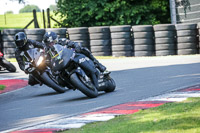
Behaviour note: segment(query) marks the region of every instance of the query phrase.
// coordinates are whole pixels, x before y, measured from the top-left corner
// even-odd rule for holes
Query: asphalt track
[[[109,93],[100,92],[99,97],[94,99],[90,99],[78,91],[74,91],[70,90],[63,94],[58,94],[53,90],[45,86],[33,86],[35,87],[28,86],[24,88],[14,91],[6,93],[0,95],[0,131],[12,131],[12,129],[20,129],[23,127],[27,127],[38,124],[59,119],[65,117],[72,116],[97,110],[103,108],[124,103],[138,101],[150,97],[187,87],[188,86],[199,84],[200,80],[200,55],[195,55],[191,56],[180,56],[158,57],[149,57],[116,59],[110,60],[111,59],[99,60],[107,66],[108,70],[112,71],[111,75],[117,83],[117,87],[115,92]],[[24,73],[18,70],[18,72],[14,73],[0,72],[0,79],[13,78],[21,78],[26,79],[27,77]]]

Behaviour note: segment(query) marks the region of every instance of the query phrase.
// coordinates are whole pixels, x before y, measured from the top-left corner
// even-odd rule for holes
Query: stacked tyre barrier
[[[196,54],[197,52],[197,34],[198,36],[197,31],[197,24],[194,24],[188,23],[186,24],[178,24],[176,25],[177,37],[177,54],[179,55]]]
[[[87,47],[89,49],[90,47],[89,42],[89,38],[88,27],[80,27],[78,28],[69,28],[67,29],[69,37],[70,40],[81,43],[83,47]]]
[[[2,33],[3,49],[4,57],[7,58],[15,58],[15,51],[16,47],[14,39],[16,33],[20,32],[24,32],[24,30],[22,29],[4,29]]]
[[[200,23],[196,24],[188,23],[183,24],[176,24],[178,25],[168,24],[148,25],[130,26],[132,25],[110,26],[89,27],[67,28],[59,28],[37,29],[5,29],[1,31],[0,42],[0,47],[6,58],[15,58],[15,47],[14,37],[16,33],[21,32],[25,32],[28,38],[37,41],[42,42],[45,32],[53,31],[58,34],[59,38],[68,38],[73,41],[81,43],[83,47],[86,47],[92,51],[93,55],[98,56],[117,56],[115,57],[124,56],[148,56],[157,55],[155,56],[179,55],[196,54],[200,52]]]
[[[197,24],[198,33],[197,31],[198,37],[197,42],[198,40],[197,44],[198,42],[197,46],[198,50],[198,53],[200,53],[200,23]]]
[[[129,25],[125,25],[121,26],[110,26],[111,37],[112,51],[112,56],[117,56],[115,57],[124,56],[132,56],[133,54],[133,46],[131,34],[131,26]]]
[[[44,30],[46,31],[44,32],[55,32],[58,36],[60,38],[67,38],[67,29],[65,28],[48,28]]]
[[[2,38],[1,29],[0,32],[0,52],[4,53],[3,52],[3,45]]]
[[[94,56],[110,56],[111,54],[111,45],[110,32],[110,28],[107,26],[104,26],[100,27],[89,27],[89,31],[90,41],[90,46],[91,52],[92,52]]]
[[[24,30],[26,35],[27,35],[27,38],[33,40],[40,42],[42,42],[44,34],[45,34],[45,29],[39,29],[35,28],[37,29],[26,29]]]
[[[155,50],[156,56],[160,56],[175,55],[176,53],[176,34],[175,25],[171,24],[160,24],[158,25],[154,25],[155,42]]]
[[[154,37],[153,26],[151,25],[145,25],[143,26],[132,26],[133,34],[134,51],[134,55],[137,56],[150,56],[154,55],[155,48],[154,45],[155,44],[154,41]]]

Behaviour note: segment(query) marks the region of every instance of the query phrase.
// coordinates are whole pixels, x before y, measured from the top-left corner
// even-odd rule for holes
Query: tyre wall
[[[197,35],[198,33],[197,38],[198,38],[197,41],[197,49],[199,54],[200,52],[200,23],[198,23],[197,26]]]
[[[133,46],[131,34],[131,25],[126,25],[122,26],[110,26],[111,36],[112,52],[112,56],[117,56],[115,57],[122,56],[133,56]]]
[[[152,56],[154,55],[159,56],[174,55],[199,54],[200,45],[199,47],[200,39],[199,35],[200,31],[200,23],[196,24],[188,23],[183,24],[175,24],[177,25],[169,24],[147,25],[143,25],[133,26],[129,25],[113,26],[86,27],[70,28],[64,28],[32,29],[5,29],[1,31],[1,37],[2,39],[1,44],[1,48],[6,58],[11,58],[15,57],[14,53],[15,49],[14,37],[16,33],[21,32],[26,32],[28,39],[35,40],[41,42],[44,34],[50,31],[56,32],[60,38],[68,38],[73,41],[80,42],[83,46],[88,48],[96,56]]]
[[[110,56],[111,54],[111,43],[110,32],[110,28],[107,26],[103,26],[101,27],[89,27],[89,31],[90,43],[90,47],[91,51],[94,56]]]
[[[60,38],[68,38],[67,32],[67,28],[47,28],[46,27],[45,32],[51,32],[49,31],[55,32],[58,36]]]
[[[3,52],[3,45],[2,38],[1,29],[0,32],[0,52],[4,53]]]
[[[155,51],[155,47],[154,36],[153,26],[151,25],[146,25],[142,26],[132,26],[133,36],[134,55],[137,56],[150,56],[154,55]]]
[[[44,34],[45,34],[45,29],[39,29],[35,28],[37,29],[25,29],[24,31],[27,36],[28,39],[34,40],[40,42],[42,42]]]
[[[67,29],[69,37],[70,40],[78,42],[82,44],[82,46],[87,47],[89,49],[90,49],[89,38],[89,36],[88,27],[80,27],[76,28],[69,28]]]
[[[156,56],[160,56],[175,55],[176,53],[176,34],[175,25],[171,24],[160,24],[158,25],[154,25],[155,41],[155,50]]]
[[[197,54],[197,43],[198,45],[197,37],[198,33],[197,35],[197,24],[191,24],[187,23],[185,24],[178,24],[176,25],[177,37],[177,54],[179,55],[196,54]]]
[[[20,32],[24,32],[24,30],[22,29],[4,29],[2,32],[3,49],[4,57],[7,58],[15,58],[15,49],[16,45],[15,47],[14,37],[16,33]]]

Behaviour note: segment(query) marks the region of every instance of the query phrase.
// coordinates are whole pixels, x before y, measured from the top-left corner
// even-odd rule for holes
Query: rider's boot
[[[100,63],[95,59],[94,62],[97,66],[98,69],[102,72],[104,72],[106,69],[106,67]]]

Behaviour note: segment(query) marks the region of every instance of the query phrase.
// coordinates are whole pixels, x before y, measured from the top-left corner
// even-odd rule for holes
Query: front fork
[[[42,85],[44,81],[43,82],[44,78],[43,80],[40,75],[41,75],[45,72],[52,74],[51,70],[49,69],[47,69],[43,71],[34,70],[31,74],[37,82],[41,85]]]

